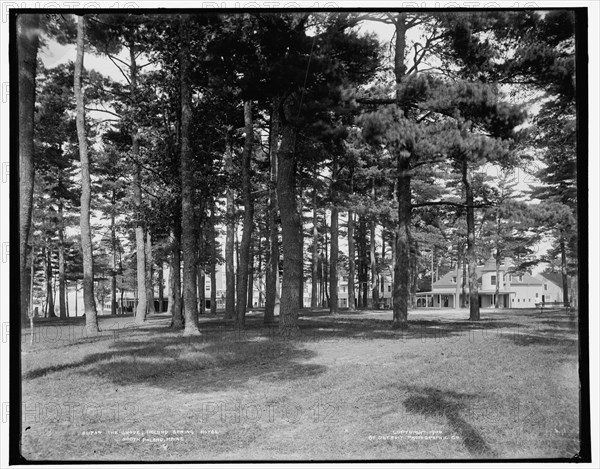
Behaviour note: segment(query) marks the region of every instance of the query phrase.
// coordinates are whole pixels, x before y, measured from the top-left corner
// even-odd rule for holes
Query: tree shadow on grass
[[[487,319],[475,322],[460,320],[419,319],[410,321],[408,329],[404,330],[391,330],[389,322],[372,318],[338,317],[333,316],[326,319],[322,318],[309,319],[300,318],[301,334],[298,340],[315,341],[334,341],[338,339],[356,339],[360,340],[383,339],[406,341],[411,340],[457,340],[461,337],[472,337],[476,334],[490,335],[490,331],[498,331],[506,329],[514,329],[523,328],[522,324],[495,318]]]
[[[318,376],[326,371],[326,366],[301,363],[317,355],[309,350],[298,348],[296,343],[273,343],[257,341],[208,341],[203,337],[170,336],[153,338],[151,342],[132,340],[116,340],[110,344],[111,351],[89,354],[80,361],[35,369],[25,374],[24,379],[33,379],[63,371],[68,371],[101,378],[119,385],[147,384],[181,392],[202,392],[227,390],[245,385],[251,380],[257,380],[275,382],[283,380],[298,380]]]
[[[519,346],[546,346],[556,348],[556,352],[571,354],[578,354],[577,345],[578,342],[576,337],[567,337],[563,335],[557,335],[555,330],[550,329],[550,330],[541,331],[539,330],[534,333],[528,334],[526,333],[518,335],[510,336],[510,340],[515,344]],[[549,332],[547,335],[542,332]]]
[[[453,432],[460,436],[466,448],[472,456],[483,457],[496,457],[496,452],[490,448],[478,431],[460,415],[467,409],[467,403],[471,400],[478,398],[479,396],[473,394],[444,391],[432,387],[414,388],[409,387],[408,389],[411,394],[403,403],[405,408],[408,412],[428,416],[442,416],[446,418]]]

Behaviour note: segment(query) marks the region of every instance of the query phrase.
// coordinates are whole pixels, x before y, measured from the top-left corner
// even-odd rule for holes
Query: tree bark
[[[164,258],[161,258],[158,274],[159,300],[159,308],[158,312],[160,313],[164,312]]]
[[[330,308],[329,282],[329,250],[327,218],[324,214],[324,258],[322,263],[323,275],[323,288],[325,300],[323,306],[323,307]]]
[[[258,255],[258,270],[255,276],[258,283],[258,307],[262,307],[263,303],[263,277],[262,272],[263,264],[262,237],[258,237],[259,244],[257,253]]]
[[[85,124],[84,96],[82,86],[83,63],[84,55],[85,21],[84,16],[79,16],[77,27],[77,51],[74,76],[74,86],[76,105],[76,122],[81,168],[81,182],[82,188],[80,200],[81,209],[80,219],[81,242],[83,258],[83,285],[84,313],[86,317],[86,333],[99,332],[97,314],[94,293],[94,285],[92,243],[90,221],[91,189],[90,164],[87,146],[87,140]]]
[[[408,307],[410,292],[409,280],[410,257],[410,248],[411,202],[411,190],[410,157],[402,154],[405,152],[399,151],[396,155],[398,173],[397,178],[398,212],[398,221],[396,243],[396,262],[394,266],[393,318],[392,327],[404,329],[408,327]],[[406,13],[401,13],[396,16],[395,25],[396,35],[394,65],[394,72],[397,86],[396,101],[400,106],[402,97],[400,86],[404,78],[406,71],[404,60],[406,45],[406,33],[408,28],[406,22]]]
[[[410,282],[411,287],[410,290],[410,307],[414,309],[416,306],[416,296],[418,285],[418,274],[417,270],[418,262],[418,244],[416,240],[411,236],[411,248],[410,263],[411,267],[410,271],[411,275]]]
[[[499,302],[500,280],[500,270],[501,254],[499,250],[497,248],[495,263],[496,273],[495,271],[496,276],[495,295],[495,301],[494,303],[495,309],[499,309]]]
[[[467,300],[466,289],[468,277],[467,272],[467,265],[466,256],[463,256],[462,270],[461,289],[461,308],[466,308],[467,306]],[[461,254],[462,256],[462,251]]]
[[[565,239],[564,232],[561,231],[559,244],[561,257],[561,271],[563,291],[563,301],[565,305],[569,303],[569,293],[568,278],[567,267],[566,244]]]
[[[111,242],[112,258],[111,281],[111,315],[117,315],[117,302],[116,298],[117,292],[117,253],[116,230],[115,218],[116,216],[116,209],[115,205],[116,201],[115,191],[113,188],[111,196]]]
[[[377,271],[376,248],[376,225],[374,219],[370,223],[370,268],[371,278],[372,296],[371,294],[372,302],[372,308],[379,309],[379,279]]]
[[[318,231],[317,190],[316,185],[313,189],[312,203],[313,207],[313,220],[312,218],[313,226],[312,255],[311,290],[311,308],[314,309],[318,308]],[[316,172],[315,174],[315,182],[316,180]]]
[[[211,251],[210,272],[211,285],[210,298],[210,311],[211,315],[216,315],[217,308],[216,301],[216,293],[217,289],[216,282],[217,248],[217,235],[215,231],[215,203],[214,198],[211,198],[210,219],[210,227],[211,231],[210,236],[210,247]]]
[[[473,203],[474,197],[468,169],[468,163],[465,157],[462,164],[462,180],[465,191],[466,202],[467,234],[467,250],[466,254],[469,274],[468,285],[469,283],[469,297],[470,321],[478,321],[480,317],[478,286],[476,267],[475,238],[475,228]]]
[[[301,248],[302,256],[301,261],[302,265],[299,288],[299,309],[304,309],[304,239],[303,216],[303,205],[302,207],[303,199],[303,190],[301,186],[299,189],[299,207],[298,209],[300,217],[300,223],[299,236]]]
[[[254,132],[253,127],[252,102],[248,100],[244,102],[244,112],[245,134],[244,146],[242,156],[241,172],[244,209],[243,228],[242,238],[240,248],[240,260],[238,266],[238,270],[236,324],[239,328],[245,327],[245,317],[247,302],[250,255],[250,247],[254,224],[254,203],[252,194],[251,173],[251,161]]]
[[[338,239],[339,235],[338,226],[338,209],[335,200],[331,210],[331,244],[330,267],[329,281],[330,287],[330,314],[338,314],[339,310],[338,303],[338,274],[337,270],[338,266],[338,256],[339,246]]]
[[[172,232],[173,243],[170,263],[169,280],[169,289],[168,308],[167,313],[172,315],[172,320],[171,327],[175,329],[182,329],[184,326],[181,304],[181,254],[180,250],[181,234],[181,223],[180,216],[176,214],[174,226]]]
[[[396,263],[394,267],[393,319],[393,327],[403,329],[408,328],[408,306],[410,294],[410,280],[409,276],[410,262],[410,247],[411,199],[411,191],[410,187],[411,181],[409,162],[408,158],[398,155],[398,225],[396,243]]]
[[[458,243],[457,248],[457,266],[456,287],[455,292],[456,300],[454,305],[454,309],[458,309],[460,305],[461,297],[461,290],[462,278],[461,280],[462,275],[461,268],[462,268],[461,249],[460,243]],[[433,256],[432,258],[432,280],[433,278]],[[433,288],[433,281],[432,283],[432,290]],[[433,255],[433,249],[432,252]]]
[[[183,275],[183,298],[185,318],[185,324],[184,335],[199,335],[196,287],[196,265],[197,243],[194,204],[194,189],[195,185],[193,163],[190,145],[190,129],[192,117],[192,92],[190,80],[190,27],[189,15],[181,14],[179,19],[180,51],[180,85],[181,107],[181,142],[180,155],[182,207],[181,215],[182,233]]]
[[[232,179],[234,171],[232,157],[233,150],[228,137],[227,141],[225,157],[225,168],[229,179],[226,191],[226,230],[225,253],[225,267],[226,287],[225,310],[225,317],[228,319],[233,319],[235,315],[235,296],[236,298],[235,285],[234,254],[235,232],[235,218],[234,195],[232,185]]]
[[[290,125],[283,125],[281,146],[278,151],[277,196],[280,211],[282,232],[283,268],[282,291],[280,309],[279,330],[282,335],[288,337],[297,335],[299,331],[298,320],[299,292],[300,278],[302,274],[302,247],[300,243],[300,216],[298,212],[296,189],[296,175],[295,148],[296,130]]]
[[[45,271],[46,275],[46,281],[47,303],[47,317],[56,317],[54,310],[54,298],[52,285],[53,277],[52,261],[51,256],[52,252],[48,245],[46,248],[46,267]]]
[[[354,215],[352,211],[348,209],[348,219],[347,228],[349,267],[348,278],[348,306],[350,311],[356,311],[355,294],[355,258],[354,225]]]
[[[265,288],[265,308],[264,323],[268,324],[273,322],[276,311],[280,305],[278,296],[279,284],[279,230],[277,217],[278,213],[277,188],[279,134],[280,122],[279,99],[274,99],[272,104],[269,141],[270,175],[268,215],[269,233],[269,250],[267,250]]]
[[[136,241],[136,260],[137,294],[138,301],[135,315],[135,324],[145,323],[148,307],[146,266],[146,244],[142,214],[142,188],[139,144],[139,137],[137,129],[135,128],[131,130],[132,148],[132,158],[134,162],[133,184],[134,200],[136,215],[135,235]],[[131,88],[135,96],[137,89],[137,74],[136,51],[133,41],[129,44],[130,62],[130,74]]]
[[[251,240],[249,252],[248,273],[247,299],[247,307],[246,305],[247,310],[252,310],[253,306],[254,277],[255,272],[254,268],[255,252],[254,244]]]
[[[62,199],[59,199],[58,210],[59,225],[58,234],[58,257],[59,279],[59,314],[61,319],[67,318],[66,299],[66,283],[65,260],[64,231],[64,218],[63,211],[64,211]]]
[[[30,287],[33,281],[31,277],[31,223],[33,203],[34,175],[34,121],[35,99],[35,83],[38,47],[39,43],[39,14],[18,14],[17,19],[18,105],[19,106],[18,125],[19,177],[19,205],[20,257],[20,304],[21,328],[26,327],[29,323],[28,315],[30,307]]]
[[[155,314],[156,312],[154,301],[154,284],[153,280],[154,274],[154,270],[152,248],[152,241],[150,231],[151,230],[147,229],[146,234],[145,252],[146,256],[146,277],[147,299],[147,310],[148,314]]]
[[[205,288],[206,275],[205,270],[203,265],[198,265],[197,286],[198,308],[198,314],[204,314],[205,310],[206,303]]]
[[[362,296],[360,305],[364,308],[367,308],[369,300],[368,285],[369,260],[367,254],[367,230],[366,221],[364,215],[361,215],[359,221],[359,236],[360,254],[359,252],[360,270],[359,275],[360,289]]]

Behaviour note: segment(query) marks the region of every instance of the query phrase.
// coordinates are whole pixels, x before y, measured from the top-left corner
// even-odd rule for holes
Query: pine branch
[[[462,203],[451,202],[445,201],[439,201],[437,202],[427,202],[412,204],[412,208],[416,208],[430,206],[444,206],[444,205],[457,207],[464,208],[481,208],[493,206],[495,205],[492,203],[485,203],[469,205]]]

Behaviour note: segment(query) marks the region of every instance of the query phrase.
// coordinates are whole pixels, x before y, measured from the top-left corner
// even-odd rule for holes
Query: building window
[[[519,281],[522,282],[523,280],[523,275],[520,275],[519,277]]]
[[[517,302],[520,302],[520,299],[517,299]]]
[[[544,290],[547,291],[547,284],[544,284]]]
[[[514,302],[514,298],[512,298],[512,302]]]
[[[456,277],[452,277],[452,283],[456,283],[456,279],[458,279]]]
[[[384,292],[384,285],[382,282],[381,287],[381,292]]]
[[[391,285],[388,285],[388,292],[391,292]]]
[[[496,285],[496,277],[497,276],[493,275],[491,277],[491,285]]]
[[[538,298],[538,294],[536,291],[535,296],[537,298]]]

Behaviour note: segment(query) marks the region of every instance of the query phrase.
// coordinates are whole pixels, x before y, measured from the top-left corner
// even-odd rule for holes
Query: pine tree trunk
[[[394,266],[393,311],[393,322],[392,327],[404,329],[408,327],[408,307],[410,292],[409,279],[410,257],[410,248],[411,202],[410,156],[403,156],[401,152],[396,155],[397,163],[397,169],[398,221],[396,243],[396,262]],[[394,67],[394,71],[397,88],[396,100],[399,106],[402,98],[400,86],[404,78],[406,71],[404,60],[406,45],[406,13],[400,13],[396,18],[395,26],[396,32]]]
[[[53,276],[52,262],[51,255],[51,251],[48,246],[46,249],[46,281],[47,303],[47,316],[52,318],[56,316],[54,312],[54,300],[52,284]]]
[[[257,277],[256,281],[258,282],[258,308],[262,307],[263,303],[263,276],[262,274],[263,262],[262,239],[259,235],[259,244],[257,253],[258,255],[258,266]]]
[[[458,309],[460,305],[461,297],[461,287],[462,281],[461,276],[462,278],[461,271],[462,266],[461,257],[461,248],[459,243],[457,247],[457,270],[456,285],[455,294],[456,300],[454,305],[454,309]],[[433,257],[432,259],[432,279],[433,277]],[[432,288],[433,290],[433,285]]]
[[[251,241],[249,251],[248,275],[247,298],[247,307],[246,305],[247,310],[251,310],[253,307],[254,278],[255,271],[254,268],[255,250],[253,241]]]
[[[77,27],[77,51],[74,76],[74,87],[76,103],[76,122],[81,168],[81,183],[82,187],[80,201],[80,221],[81,243],[83,258],[83,283],[84,313],[86,317],[86,333],[99,332],[94,292],[94,283],[91,230],[90,223],[91,188],[90,164],[87,146],[87,139],[85,125],[84,96],[82,86],[83,62],[84,54],[85,21],[84,16],[79,16]]]
[[[211,315],[216,315],[217,310],[216,297],[217,286],[216,281],[217,248],[217,244],[215,228],[215,203],[214,198],[211,198],[210,227],[210,247],[211,251],[210,272],[211,285],[210,298],[210,311]]]
[[[398,224],[396,246],[396,263],[394,267],[393,320],[393,327],[404,329],[408,327],[408,307],[410,296],[410,280],[409,276],[410,268],[410,244],[411,238],[410,234],[411,212],[411,192],[410,187],[411,181],[409,161],[406,157],[398,156]]]
[[[324,292],[325,300],[323,307],[330,308],[329,282],[329,247],[327,231],[328,229],[326,216],[324,216],[324,254],[325,252],[324,261],[322,264],[323,270],[323,288]]]
[[[313,189],[312,206],[313,204],[313,220],[312,218],[313,226],[312,253],[311,292],[311,308],[314,309],[318,308],[318,265],[319,261],[318,256],[318,222],[317,191],[316,186]],[[316,173],[315,175],[315,181],[316,179]]]
[[[70,317],[69,304],[69,284],[67,280],[65,280],[65,286],[66,304],[66,316],[67,318]]]
[[[117,293],[117,251],[116,232],[115,217],[116,213],[115,200],[115,190],[113,189],[111,197],[111,242],[112,258],[111,281],[111,315],[117,315],[117,301],[116,297]]]
[[[466,254],[469,273],[469,299],[470,321],[478,321],[480,318],[480,314],[478,285],[476,269],[475,236],[474,208],[473,205],[474,201],[473,190],[471,184],[467,160],[464,159],[462,169],[462,181],[465,189],[466,205],[467,231],[467,250]]]
[[[467,265],[466,256],[463,256],[462,270],[461,289],[461,308],[466,308],[467,306],[467,297],[466,290],[468,278],[467,271]],[[461,254],[462,256],[462,251]]]
[[[271,125],[269,139],[270,177],[268,215],[269,237],[269,248],[266,263],[265,296],[265,308],[264,323],[268,324],[273,322],[275,314],[279,304],[278,292],[279,288],[279,233],[277,217],[278,213],[277,188],[278,160],[278,145],[280,123],[279,106],[280,102],[278,99],[274,99],[271,112]]]
[[[330,267],[329,281],[330,289],[330,314],[338,314],[339,310],[338,303],[338,274],[337,270],[338,266],[338,256],[339,246],[338,239],[339,235],[338,226],[338,209],[335,205],[335,197],[334,200],[334,205],[331,210],[331,244]]]
[[[134,200],[136,215],[135,235],[136,241],[136,260],[137,294],[138,301],[135,315],[135,323],[140,324],[145,322],[148,308],[146,268],[146,243],[144,229],[144,223],[142,217],[142,188],[139,143],[139,137],[137,129],[133,129],[131,133],[132,145],[132,158],[134,162],[133,184]],[[129,47],[130,59],[130,78],[132,90],[137,90],[137,73],[136,52],[134,44],[130,43]]]
[[[183,298],[185,318],[185,324],[184,335],[199,335],[196,287],[196,265],[197,243],[194,204],[194,189],[195,185],[192,155],[190,145],[190,130],[192,118],[192,91],[190,81],[190,53],[189,49],[190,39],[190,23],[188,15],[181,14],[179,19],[180,49],[180,85],[181,107],[181,142],[180,155],[182,207],[181,215],[182,227],[183,282]]]
[[[566,246],[565,239],[563,230],[561,231],[559,244],[561,257],[561,270],[563,293],[563,301],[565,305],[569,303],[569,293],[568,278],[567,267]]]
[[[29,325],[28,315],[30,307],[30,288],[33,281],[31,277],[31,225],[33,202],[34,178],[34,121],[35,99],[35,81],[39,38],[38,34],[39,18],[38,14],[18,14],[17,19],[17,52],[18,86],[18,140],[19,162],[19,191],[20,271],[20,300],[21,306],[20,313],[21,319],[20,323],[22,328]]]
[[[181,221],[179,216],[175,217],[175,225],[172,232],[173,243],[169,271],[169,289],[168,308],[167,313],[173,316],[171,327],[175,329],[182,329],[184,325],[181,304],[181,254],[180,250],[181,234]]]
[[[362,297],[360,305],[364,308],[368,307],[369,296],[368,285],[369,263],[367,245],[367,227],[364,215],[361,215],[359,222],[359,241],[360,249],[359,253],[360,259],[359,258],[360,265],[359,278]]]
[[[205,314],[206,299],[205,294],[205,276],[206,278],[205,270],[203,265],[198,265],[197,286],[198,308],[198,314]]]
[[[347,287],[348,293],[348,306],[350,311],[356,311],[355,296],[355,254],[354,231],[354,213],[349,209],[348,213],[347,232],[348,248],[349,266]]]
[[[58,213],[59,222],[58,237],[58,257],[59,279],[59,314],[61,319],[67,318],[66,301],[66,283],[65,260],[64,231],[63,201],[59,198]]]
[[[417,270],[418,262],[418,243],[411,236],[411,246],[412,246],[410,259],[411,263],[411,280],[410,303],[410,307],[414,309],[416,306],[416,296],[418,285],[418,274]]]
[[[165,257],[161,258],[160,265],[158,273],[159,293],[159,313],[165,312],[164,311],[164,258]]]
[[[302,274],[302,247],[300,243],[300,216],[298,212],[296,189],[296,179],[295,148],[296,130],[289,125],[283,126],[281,146],[278,151],[277,196],[281,217],[283,261],[283,277],[280,310],[279,329],[281,334],[287,337],[295,336],[299,333],[298,318],[299,292],[300,278]]]
[[[495,299],[494,305],[495,309],[499,309],[499,302],[500,280],[500,269],[501,255],[499,249],[498,251],[497,249],[495,262],[496,272]]]
[[[370,271],[371,275],[372,299],[372,309],[379,309],[379,285],[377,269],[376,250],[376,228],[375,221],[370,221]]]
[[[241,170],[243,201],[244,205],[243,231],[240,249],[240,257],[238,265],[238,275],[237,294],[236,323],[237,327],[242,328],[245,326],[245,316],[247,303],[248,288],[249,266],[251,258],[250,253],[250,247],[254,224],[254,203],[252,195],[251,172],[251,160],[254,135],[252,109],[252,101],[244,101],[244,108],[245,139],[243,148]]]
[[[152,241],[151,236],[149,228],[146,233],[145,253],[146,255],[146,277],[147,299],[147,310],[148,314],[155,314],[156,312],[154,301],[154,284],[153,280],[154,274],[154,270],[152,248]]]
[[[234,254],[235,232],[235,216],[234,197],[231,179],[234,171],[232,157],[233,150],[228,138],[226,147],[225,160],[225,169],[230,180],[226,190],[226,230],[225,253],[225,273],[226,287],[225,310],[225,317],[228,319],[233,319],[235,315],[235,296],[236,298],[235,285]]]
[[[299,191],[299,205],[298,209],[300,216],[300,222],[299,237],[301,246],[302,258],[301,260],[302,264],[300,280],[299,289],[299,309],[304,309],[304,238],[303,215],[303,205],[302,207],[303,199],[303,190],[300,186]]]

